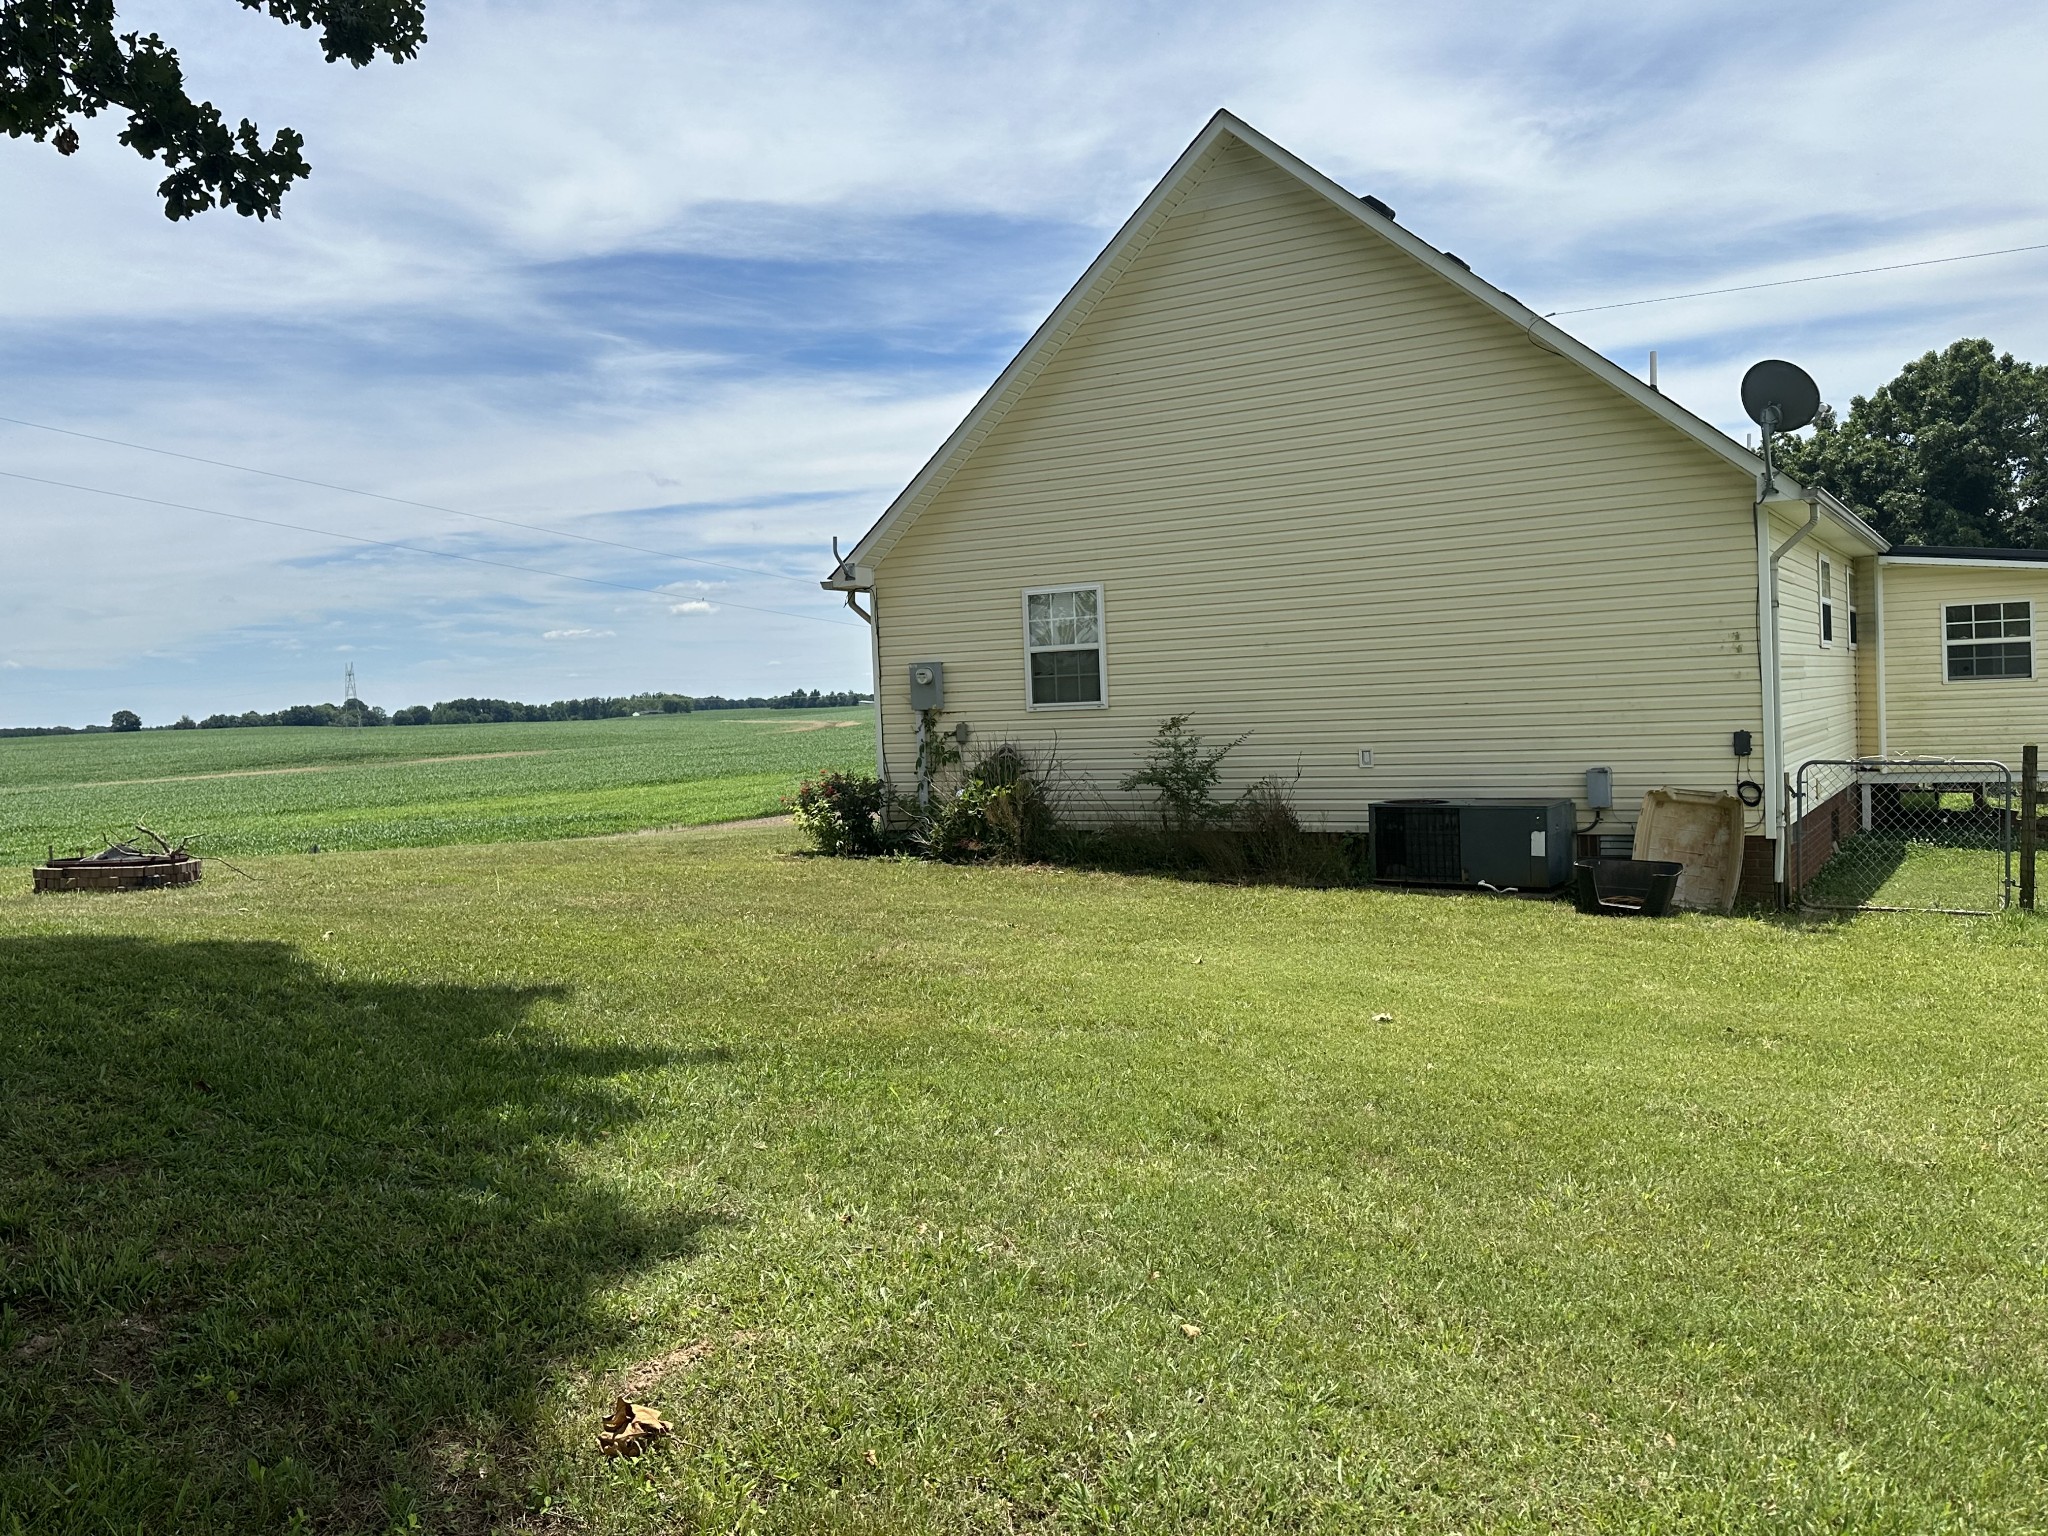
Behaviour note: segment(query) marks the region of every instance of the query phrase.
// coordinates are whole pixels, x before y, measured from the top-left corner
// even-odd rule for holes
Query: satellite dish
[[[1741,383],[1741,398],[1746,414],[1767,432],[1791,432],[1807,426],[1815,419],[1821,402],[1817,386],[1803,369],[1787,361],[1772,359],[1758,362],[1747,371]]]

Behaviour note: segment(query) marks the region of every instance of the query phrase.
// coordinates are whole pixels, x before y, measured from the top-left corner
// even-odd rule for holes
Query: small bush
[[[1189,714],[1179,714],[1162,721],[1142,768],[1119,782],[1125,792],[1148,788],[1155,792],[1163,828],[1180,834],[1229,820],[1233,808],[1217,803],[1213,795],[1221,777],[1221,765],[1232,750],[1249,738],[1246,732],[1220,748],[1206,750],[1202,738],[1188,729]]]
[[[1045,856],[1058,836],[1058,818],[1048,786],[1049,771],[1018,747],[1006,743],[984,754],[965,774],[960,790],[931,809],[921,839],[930,856],[950,861],[984,858],[1031,859]]]
[[[1286,787],[1273,779],[1254,784],[1234,807],[1228,832],[1244,865],[1244,877],[1271,882],[1319,886],[1348,884],[1359,877],[1351,844],[1342,837],[1308,831],[1302,825]]]
[[[886,785],[874,776],[831,772],[813,780],[805,780],[794,797],[786,799],[794,822],[811,840],[818,853],[839,857],[869,857],[886,852],[886,814],[891,799]]]
[[[1267,779],[1254,785],[1236,802],[1202,824],[1181,829],[1159,822],[1130,819],[1060,833],[1054,857],[1060,862],[1131,873],[1154,873],[1231,883],[1258,883],[1329,887],[1363,883],[1361,838],[1304,829],[1285,785]]]

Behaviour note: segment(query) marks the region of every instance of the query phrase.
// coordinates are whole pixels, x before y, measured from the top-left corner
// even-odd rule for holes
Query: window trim
[[[1836,603],[1832,592],[1835,563],[1834,556],[1824,551],[1816,553],[1816,593],[1817,605],[1816,618],[1819,646],[1831,650],[1837,642],[1834,633]]]
[[[1964,599],[1943,598],[1936,603],[1936,621],[1943,686],[1985,683],[2027,683],[2039,681],[2037,638],[2037,605],[2032,597],[1976,597]],[[1947,634],[1948,612],[1954,606],[1972,607],[1992,603],[2024,605],[2028,611],[2028,670],[2026,676],[2016,677],[2008,675],[1956,677],[1951,674],[1949,652],[1951,642]],[[1974,641],[1952,643],[1983,643]]]
[[[1020,624],[1023,643],[1023,680],[1026,711],[1063,711],[1107,709],[1110,703],[1105,585],[1099,581],[1072,581],[1024,588],[1020,596]],[[1078,650],[1088,648],[1079,646],[1034,647],[1031,642],[1029,605],[1031,597],[1091,589],[1095,593],[1098,637],[1093,649],[1097,651],[1101,695],[1098,700],[1061,703],[1038,703],[1033,698],[1031,667],[1032,657],[1036,651]]]

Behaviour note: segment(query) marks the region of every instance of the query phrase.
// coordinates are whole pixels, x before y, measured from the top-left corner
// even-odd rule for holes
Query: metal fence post
[[[2019,900],[2022,911],[2033,912],[2036,904],[2036,871],[2038,836],[2039,750],[2037,743],[2024,746],[2020,800],[2020,853]]]

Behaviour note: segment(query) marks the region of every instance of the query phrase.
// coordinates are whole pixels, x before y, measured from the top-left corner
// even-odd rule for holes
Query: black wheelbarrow
[[[1669,913],[1677,882],[1685,866],[1681,862],[1625,859],[1595,859],[1578,861],[1575,866],[1575,900],[1578,911],[1591,915],[1659,917]]]

